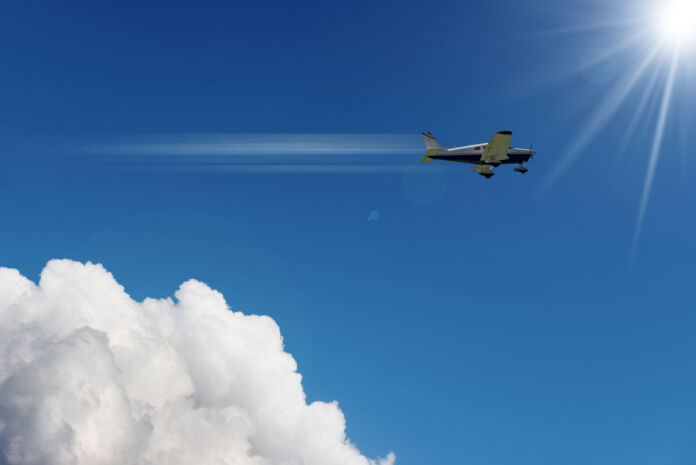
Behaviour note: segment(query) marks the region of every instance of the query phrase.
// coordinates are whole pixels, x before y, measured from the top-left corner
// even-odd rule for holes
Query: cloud
[[[183,283],[173,298],[133,301],[110,273],[100,265],[53,259],[44,268],[38,286],[15,270],[0,267],[0,464],[136,464],[149,465],[224,464],[247,465],[393,465],[394,453],[376,461],[367,458],[346,438],[344,417],[336,402],[307,404],[294,358],[284,350],[280,329],[271,318],[230,311],[222,295],[195,279]]]

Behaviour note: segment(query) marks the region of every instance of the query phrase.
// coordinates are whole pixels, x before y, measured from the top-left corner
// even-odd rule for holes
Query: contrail
[[[236,163],[234,164],[212,165],[178,166],[181,170],[188,171],[214,173],[247,174],[404,174],[407,169],[409,173],[433,173],[432,167],[422,165],[400,164],[335,164],[308,164],[304,163],[292,164],[261,163],[257,164],[250,164]]]
[[[416,134],[188,134],[173,136],[130,137],[124,140],[91,144],[80,148],[80,154],[97,163],[123,166],[154,167],[165,167],[170,170],[221,173],[298,174],[377,174],[402,173],[405,167],[417,164],[424,150]]]
[[[125,141],[94,144],[84,147],[84,152],[90,154],[120,156],[216,156],[229,157],[249,155],[315,155],[410,154],[423,152],[416,136],[408,134],[252,134],[200,135],[189,135],[156,137]]]

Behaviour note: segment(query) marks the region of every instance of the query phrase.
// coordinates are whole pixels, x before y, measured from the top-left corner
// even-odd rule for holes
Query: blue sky
[[[694,48],[681,55],[658,165],[639,243],[633,240],[662,86],[647,101],[646,111],[622,151],[618,149],[644,92],[639,85],[565,169],[553,178],[575,139],[650,45],[650,34],[596,73],[581,65],[592,50],[610,48],[645,24],[560,33],[563,29],[635,15],[639,8],[629,3],[525,1],[245,2],[149,2],[127,5],[110,2],[45,2],[9,0],[0,9],[0,265],[14,267],[35,280],[49,258],[102,262],[134,298],[170,296],[182,281],[196,277],[222,292],[233,309],[270,315],[280,324],[288,351],[296,357],[309,400],[338,400],[347,418],[348,435],[368,457],[394,450],[400,464],[692,464],[696,455],[696,350],[693,284],[696,193],[689,137],[696,120],[693,109]],[[533,145],[538,154],[524,177],[502,167],[489,182],[460,165],[432,164],[432,173],[409,175],[408,166],[419,167],[420,153],[398,158],[407,171],[383,174],[328,173],[291,175],[174,169],[169,164],[103,163],[83,149],[92,142],[189,134],[401,134],[421,151],[419,131],[427,129],[447,146],[484,142],[497,130],[513,130],[513,146]],[[662,50],[651,68],[664,83],[670,56]],[[374,209],[380,218],[367,221]]]

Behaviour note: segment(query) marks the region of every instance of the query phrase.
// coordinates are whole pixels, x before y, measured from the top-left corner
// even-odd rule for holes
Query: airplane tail
[[[424,163],[433,162],[433,158],[430,157],[440,152],[444,147],[440,145],[434,137],[428,132],[422,132],[421,134],[425,143],[427,149],[426,153],[421,161]]]

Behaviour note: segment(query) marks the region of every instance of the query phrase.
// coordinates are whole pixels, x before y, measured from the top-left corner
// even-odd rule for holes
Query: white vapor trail
[[[395,134],[246,134],[202,135],[192,134],[188,135],[145,138],[137,141],[116,142],[93,144],[85,148],[85,152],[103,155],[134,156],[218,156],[223,157],[273,155],[324,155],[409,154],[422,152],[418,137],[413,135]]]
[[[399,134],[247,134],[205,135],[188,134],[190,135],[142,137],[125,141],[94,144],[81,148],[81,152],[94,162],[127,166],[138,166],[149,165],[182,171],[229,173],[285,174],[378,174],[401,173],[405,167],[418,162],[424,150],[417,135]]]
[[[212,173],[247,174],[402,174],[407,170],[411,173],[419,172],[432,173],[432,167],[417,165],[412,166],[404,164],[347,164],[343,163],[323,164],[308,164],[304,163],[292,164],[261,163],[253,164],[233,163],[235,164],[210,165],[180,166],[176,168],[185,171]]]

